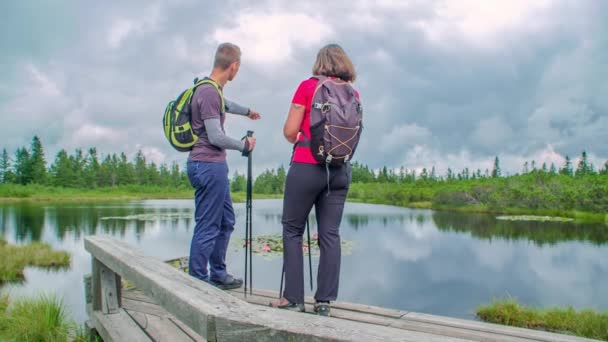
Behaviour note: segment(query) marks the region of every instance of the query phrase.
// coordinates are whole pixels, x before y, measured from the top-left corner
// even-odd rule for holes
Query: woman
[[[302,239],[306,220],[313,205],[316,213],[320,251],[315,310],[319,315],[330,316],[330,302],[337,298],[339,283],[341,248],[339,229],[345,202],[351,179],[351,167],[347,162],[340,166],[328,167],[315,159],[308,144],[302,143],[307,141],[306,137],[310,137],[310,115],[314,93],[319,81],[314,77],[301,82],[294,96],[284,127],[284,135],[287,140],[295,145],[290,167],[286,179],[282,219],[283,231],[285,283],[284,297],[272,303],[271,306],[295,311],[304,311],[304,292]],[[318,53],[312,72],[317,76],[324,76],[350,83],[355,80],[356,74],[353,64],[342,48],[334,43],[322,48]],[[355,92],[358,99],[359,94]]]

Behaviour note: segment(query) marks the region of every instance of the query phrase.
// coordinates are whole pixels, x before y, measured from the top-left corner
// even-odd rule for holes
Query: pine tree
[[[37,136],[34,136],[31,146],[31,156],[30,160],[31,176],[31,182],[39,184],[47,184],[47,168],[43,149],[42,144],[40,140]]]
[[[85,182],[84,172],[86,160],[81,149],[76,149],[73,155],[72,154],[69,158],[74,178],[72,182],[72,186],[78,188],[83,188],[87,186]]]
[[[498,156],[496,156],[494,162],[494,164],[491,175],[493,179],[501,176],[501,172],[499,160]]]
[[[135,171],[133,165],[129,162],[125,153],[124,152],[120,154],[117,164],[116,174],[117,172],[117,183],[122,185],[127,184],[135,184],[136,180]],[[175,165],[177,168],[177,174],[178,172],[177,178],[180,179],[179,170],[179,166]],[[179,184],[179,179],[175,185]]]
[[[566,155],[565,159],[565,163],[563,167],[560,170],[560,174],[570,176],[574,175],[573,174],[572,166],[571,161],[568,155]]]
[[[543,173],[547,173],[547,171],[548,171],[546,162],[543,162],[542,167],[542,171]]]
[[[0,182],[4,184],[13,182],[13,174],[11,170],[11,166],[10,159],[9,157],[6,149],[3,149],[2,156],[1,154],[0,161]]]
[[[169,169],[165,163],[162,163],[159,169],[159,175],[160,179],[159,181],[159,185],[164,187],[169,186],[169,185],[171,181],[171,174]]]
[[[181,176],[180,171],[179,164],[175,162],[173,162],[171,168],[171,184],[173,187],[177,187],[180,185],[181,181]]]
[[[138,184],[142,185],[147,183],[146,174],[146,160],[141,150],[139,150],[136,154],[134,160],[135,177]]]
[[[435,171],[435,166],[432,166],[431,172],[430,174],[430,178],[432,181],[436,181],[437,180],[436,169]]]
[[[234,192],[242,192],[246,191],[246,176],[242,175],[237,172],[235,172],[233,178],[231,182],[231,191]]]
[[[448,168],[447,171],[447,179],[450,180],[454,179],[453,170],[452,172],[451,168]]]
[[[66,151],[63,149],[57,153],[55,160],[51,166],[51,171],[50,171],[52,179],[51,183],[56,186],[65,187],[73,187],[75,175],[68,155]]]
[[[602,168],[599,172],[599,174],[604,175],[608,175],[608,161],[606,161],[604,165],[603,170]]]
[[[426,168],[423,168],[420,174],[420,179],[423,179],[421,180],[426,181],[428,178],[429,177],[428,172]]]
[[[583,151],[580,158],[579,157],[579,162],[577,168],[575,172],[575,176],[583,176],[588,175],[593,173],[593,168],[589,162],[587,156],[586,151]]]
[[[550,170],[549,172],[552,174],[557,174],[557,170],[555,164],[553,163],[551,163]]]
[[[20,148],[16,150],[15,159],[14,170],[15,176],[15,180],[17,184],[23,184],[21,185],[29,184],[32,180],[31,158],[29,151],[25,148]]]
[[[282,165],[278,168],[277,173],[277,193],[282,194],[284,193],[284,189],[286,178],[286,171],[283,165]]]
[[[100,166],[98,156],[96,148],[90,148],[87,157],[85,161],[84,172],[85,184],[90,187],[95,188],[100,185],[100,174],[99,176]]]

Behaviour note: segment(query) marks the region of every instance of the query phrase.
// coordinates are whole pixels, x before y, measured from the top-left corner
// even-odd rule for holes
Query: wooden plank
[[[152,304],[157,304],[157,302],[152,299],[144,294],[144,293],[138,290],[136,290],[130,289],[132,290],[127,290],[122,292],[122,296],[123,300],[126,299],[130,299],[135,301],[146,302]]]
[[[268,309],[251,305],[206,283],[189,276],[164,263],[160,260],[144,256],[131,246],[121,241],[106,236],[90,236],[85,238],[85,248],[96,258],[120,275],[132,282],[136,287],[155,300],[165,309],[200,335],[211,341],[224,340],[244,340],[268,341],[283,340],[324,341],[346,340],[363,341],[461,341],[461,339],[441,337],[423,333],[404,331],[400,329],[310,315],[304,315],[293,312]]]
[[[92,310],[101,310],[101,288],[100,271],[101,263],[94,256],[92,259],[91,289],[92,299]]]
[[[536,330],[519,328],[500,325],[477,321],[459,319],[433,315],[409,312],[401,319],[417,323],[427,323],[476,331],[493,333],[502,336],[507,336],[523,338],[536,341],[569,342],[594,341],[589,339],[570,335],[558,334]]]
[[[461,329],[440,325],[423,323],[415,323],[397,318],[392,318],[372,313],[364,313],[357,311],[344,310],[337,308],[332,305],[331,315],[335,318],[378,325],[395,327],[406,330],[430,333],[437,335],[457,337],[477,341],[496,341],[515,342],[528,341],[530,340],[482,332],[473,330]],[[236,292],[234,291],[230,293],[248,302],[257,305],[268,306],[268,302],[270,298],[256,294],[244,296],[243,292]],[[314,306],[310,304],[306,304],[306,312],[314,315]]]
[[[101,287],[101,309],[102,313],[107,314],[112,314],[117,313],[119,309],[118,298],[118,293],[117,284],[121,284],[117,281],[116,274],[110,269],[102,263],[99,263],[99,268]]]
[[[390,326],[406,330],[422,332],[437,335],[455,337],[461,338],[474,341],[490,341],[517,342],[530,341],[530,339],[518,337],[499,334],[491,332],[487,332],[463,328],[459,328],[437,324],[410,321],[402,319],[396,319]]]
[[[125,309],[126,311],[139,326],[149,335],[152,340],[157,341],[184,342],[192,342],[195,341],[186,334],[168,319],[166,315],[161,316],[153,315],[127,309]]]
[[[167,311],[158,305],[145,302],[135,301],[127,298],[123,298],[123,308],[126,310],[139,312],[152,315],[163,317],[170,315]]]
[[[351,303],[337,301],[332,303],[332,309],[335,308],[343,310],[383,316],[393,318],[399,318],[407,314],[407,311],[403,311],[361,304]],[[269,302],[278,298],[278,291],[255,289],[251,292],[255,295],[267,298]],[[235,295],[240,296],[241,299],[243,295],[243,289],[234,289],[226,292]],[[314,304],[315,301],[313,297],[305,297],[305,303],[310,304]]]
[[[120,341],[141,342],[148,342],[153,340],[145,333],[122,308],[117,313],[111,314],[104,314],[100,311],[93,311],[90,318],[97,331],[102,338],[104,342]]]
[[[123,292],[123,307],[136,321],[142,325],[136,318],[137,318],[136,314],[144,314],[162,317],[175,325],[175,328],[179,329],[184,334],[190,338],[191,341],[204,342],[208,341],[197,334],[164,309],[159,305],[155,303],[151,303],[152,300],[139,291],[130,290]],[[137,299],[133,299],[125,296],[134,294],[137,294]]]
[[[194,341],[197,342],[208,342],[206,339],[197,334],[190,328],[176,318],[171,315],[167,318],[170,320]]]
[[[351,321],[367,323],[382,326],[390,326],[397,318],[391,318],[379,315],[339,309],[332,306],[331,313],[332,317]],[[234,292],[233,295],[246,301],[249,303],[266,307],[269,307],[269,298],[264,296],[255,295],[250,295],[244,296],[243,292]],[[306,313],[311,314],[315,314],[313,304],[305,304]],[[274,310],[280,310],[279,308]]]

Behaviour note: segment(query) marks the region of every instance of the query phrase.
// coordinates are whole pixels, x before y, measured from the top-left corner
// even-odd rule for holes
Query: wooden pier
[[[87,285],[87,308],[89,315],[88,325],[106,341],[427,341],[544,341],[568,342],[592,340],[572,336],[444,317],[343,302],[332,303],[332,317],[323,317],[312,314],[312,299],[307,297],[306,314],[270,308],[268,304],[279,295],[274,291],[254,290],[252,295],[245,296],[242,290],[222,291],[196,279],[162,261],[142,254],[126,243],[107,237],[96,237],[85,238],[85,249],[91,253],[93,261],[93,273]],[[121,278],[127,279],[136,289],[122,290]]]

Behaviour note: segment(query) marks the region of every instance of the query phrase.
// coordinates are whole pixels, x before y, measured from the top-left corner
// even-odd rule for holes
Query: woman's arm
[[[305,110],[305,106],[298,104],[292,103],[289,111],[288,116],[284,125],[284,130],[283,130],[285,138],[291,143],[297,142],[298,136],[302,122],[304,118]]]

